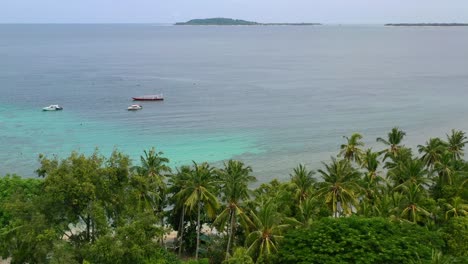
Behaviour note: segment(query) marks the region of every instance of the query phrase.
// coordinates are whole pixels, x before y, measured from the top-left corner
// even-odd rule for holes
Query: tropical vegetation
[[[40,155],[36,178],[25,178],[15,175],[6,175],[0,178],[0,257],[14,263],[468,263],[468,162],[464,160],[464,150],[468,140],[464,131],[453,130],[444,138],[431,138],[414,150],[405,145],[405,131],[393,127],[386,137],[376,139],[371,148],[366,148],[363,136],[357,132],[345,138],[336,155],[314,171],[301,163],[281,180],[257,183],[253,169],[239,160],[227,160],[220,168],[204,162],[172,168],[164,153],[154,148],[144,151],[136,164],[126,155],[116,150],[107,158],[97,151],[90,155],[74,152],[63,158]]]

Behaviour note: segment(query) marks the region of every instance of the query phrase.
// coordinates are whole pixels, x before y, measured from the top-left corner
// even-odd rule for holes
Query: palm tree
[[[299,205],[310,196],[311,190],[316,182],[316,180],[313,176],[314,172],[307,169],[305,165],[300,164],[295,168],[293,170],[293,174],[290,174],[291,182],[294,187],[295,191],[295,195]]]
[[[389,132],[386,140],[382,138],[378,137],[376,142],[380,142],[390,147],[387,149],[382,151],[381,153],[385,153],[384,160],[390,155],[397,156],[401,145],[400,145],[406,133],[398,128],[399,127],[396,127],[392,128],[391,132]]]
[[[366,170],[366,174],[365,176],[370,184],[378,183],[382,178],[379,175],[378,169],[380,164],[380,162],[378,158],[379,154],[375,152],[372,152],[372,149],[368,149],[364,155],[363,156],[361,166]]]
[[[385,158],[390,158],[389,160],[385,161],[383,168],[390,170],[395,168],[399,166],[400,164],[408,161],[413,159],[412,149],[405,147],[400,147],[398,150],[398,154],[387,153]],[[378,153],[381,154],[381,152]]]
[[[193,168],[186,177],[187,178],[183,185],[183,189],[176,196],[186,198],[183,205],[189,210],[194,210],[195,206],[197,209],[197,230],[196,253],[195,258],[198,259],[199,248],[200,244],[201,222],[201,211],[203,206],[207,214],[210,217],[214,217],[216,213],[216,209],[218,208],[218,201],[215,194],[216,192],[217,182],[214,176],[214,169],[207,163],[198,164],[193,161]]]
[[[401,216],[406,219],[415,223],[421,219],[421,217],[427,217],[431,215],[426,209],[421,206],[421,203],[428,197],[426,192],[423,187],[422,189],[420,184],[411,184],[409,185],[402,185],[403,193],[405,198],[402,203],[402,209]]]
[[[281,182],[275,179],[270,182],[262,184],[257,188],[253,191],[254,199],[248,202],[249,209],[254,211],[257,208],[261,207],[270,202],[274,202],[279,210],[285,215],[289,216],[293,216],[293,211],[297,204],[294,198],[294,193],[292,190],[292,184],[285,182]]]
[[[172,198],[172,201],[174,205],[173,211],[175,215],[176,214],[180,213],[179,225],[177,234],[179,243],[178,245],[179,249],[179,256],[181,256],[183,248],[183,244],[185,221],[185,217],[187,209],[186,210],[185,202],[189,196],[181,196],[190,194],[186,192],[182,192],[185,188],[189,178],[189,175],[191,175],[192,169],[190,166],[183,166],[177,169],[177,173],[173,174],[169,181],[170,185],[170,192],[174,194]]]
[[[248,235],[246,240],[247,252],[256,259],[260,258],[267,263],[270,255],[277,252],[278,242],[282,237],[282,231],[290,226],[286,224],[282,224],[282,215],[277,210],[276,206],[273,202],[269,202],[259,209],[261,210],[256,214],[251,211],[251,217],[253,221],[253,226],[252,231]]]
[[[133,170],[137,172],[138,174],[149,177],[155,177],[159,178],[162,183],[162,176],[166,173],[171,171],[170,167],[166,164],[168,164],[170,160],[162,156],[164,152],[156,152],[156,148],[153,148],[148,151],[144,150],[144,156],[140,156],[141,165],[133,167]]]
[[[295,220],[303,226],[306,227],[310,226],[314,217],[318,215],[320,210],[320,205],[321,201],[318,200],[317,197],[310,197],[305,200],[301,202],[301,203],[298,207],[298,211],[295,215]]]
[[[430,181],[430,172],[426,169],[424,164],[422,160],[416,159],[409,159],[398,163],[397,166],[388,171],[388,176],[393,182],[395,189],[404,184],[408,185],[409,184],[423,184],[427,185]]]
[[[361,167],[365,169],[365,171],[361,186],[365,194],[361,203],[361,209],[367,209],[364,211],[371,212],[375,212],[379,196],[381,196],[383,187],[382,184],[385,181],[378,170],[380,163],[379,158],[378,160],[379,155],[377,152],[373,152],[369,148],[363,156]]]
[[[447,206],[449,210],[446,211],[446,215],[445,216],[447,220],[450,214],[451,215],[454,217],[464,216],[468,216],[468,204],[464,203],[463,199],[462,198],[457,196],[457,197],[452,198],[452,202],[451,204],[447,203],[446,206]]]
[[[418,152],[424,155],[421,158],[425,163],[428,168],[433,168],[436,163],[440,161],[442,155],[445,151],[447,146],[447,144],[438,138],[430,138],[426,143],[426,145],[418,145]]]
[[[154,210],[156,201],[161,199],[161,198],[155,188],[149,183],[148,178],[137,174],[138,175],[133,175],[130,179],[130,184],[132,187],[132,192],[137,201],[137,210],[140,214],[148,209],[154,214]]]
[[[455,159],[452,153],[446,151],[441,157],[439,161],[435,165],[433,170],[437,173],[439,177],[438,182],[441,185],[446,185],[444,184],[452,185],[459,174],[463,174],[464,167],[466,166],[464,161],[462,160]]]
[[[229,160],[227,163],[224,163],[224,169],[221,170],[219,174],[221,186],[220,190],[222,195],[222,201],[226,203],[226,207],[218,216],[215,221],[215,224],[219,224],[221,226],[225,226],[228,222],[228,240],[226,252],[226,258],[228,258],[232,241],[235,231],[237,223],[237,216],[244,222],[250,222],[243,207],[243,201],[247,200],[249,197],[248,187],[249,183],[256,181],[256,178],[250,174],[252,171],[251,167],[247,166],[247,167],[240,161]]]
[[[154,188],[158,193],[159,201],[158,208],[160,212],[164,206],[164,202],[165,196],[167,189],[166,183],[164,178],[166,175],[164,174],[171,172],[171,168],[167,165],[170,160],[162,156],[164,152],[156,152],[156,148],[153,148],[148,151],[145,150],[143,156],[140,156],[141,164],[140,166],[134,166],[132,169],[136,174],[141,176],[147,178],[150,185],[150,188]],[[152,202],[156,205],[156,199]]]
[[[464,147],[467,142],[468,144],[468,139],[466,136],[465,132],[452,129],[451,134],[452,135],[447,135],[448,147],[449,152],[453,155],[454,159],[459,160],[464,155],[463,150]]]
[[[319,170],[320,175],[321,174],[324,181],[319,183],[319,188],[317,192],[317,197],[324,197],[327,204],[332,210],[333,216],[338,217],[339,207],[341,212],[347,214],[351,214],[352,208],[356,206],[358,202],[358,196],[360,189],[359,183],[361,175],[358,171],[351,166],[348,160],[340,160],[338,161],[332,157],[332,163],[330,164],[323,163],[325,167],[325,170]]]
[[[338,156],[343,156],[345,159],[359,163],[361,159],[361,157],[363,153],[362,149],[359,148],[365,145],[364,144],[361,140],[362,139],[362,135],[358,133],[354,133],[349,137],[344,136],[344,137],[347,141],[347,143],[340,146],[341,150]]]
[[[152,148],[148,151],[144,150],[144,155],[140,156],[141,166],[135,166],[131,169],[137,174],[147,179],[149,191],[148,189],[145,193],[153,195],[150,198],[152,203],[154,214],[159,213],[160,215],[161,227],[164,228],[164,209],[166,205],[167,186],[165,179],[166,174],[171,172],[170,168],[167,164],[169,163],[169,159],[163,156],[163,152],[157,152],[155,148]],[[163,244],[163,239],[161,239],[161,244]]]

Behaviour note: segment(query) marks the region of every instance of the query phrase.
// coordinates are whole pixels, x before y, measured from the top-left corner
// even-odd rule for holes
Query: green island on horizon
[[[304,26],[308,26],[323,25],[319,23],[262,23],[251,21],[237,19],[225,18],[208,18],[206,19],[193,19],[186,22],[178,22],[174,24],[177,25],[240,25],[253,26],[251,25],[258,26],[273,26],[281,25]]]

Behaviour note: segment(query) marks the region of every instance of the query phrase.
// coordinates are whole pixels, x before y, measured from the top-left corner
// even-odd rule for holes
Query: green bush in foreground
[[[391,222],[382,218],[375,218],[367,219],[355,217],[348,218],[324,218],[312,224],[309,228],[293,230],[287,233],[282,243],[275,261],[277,263],[398,263],[425,262],[431,260],[433,248],[442,248],[443,242],[439,235],[415,224]]]
[[[465,258],[468,264],[468,240],[467,242],[468,234],[468,217],[458,217],[452,219],[442,228],[444,239],[446,242],[446,251],[447,253],[457,257]]]

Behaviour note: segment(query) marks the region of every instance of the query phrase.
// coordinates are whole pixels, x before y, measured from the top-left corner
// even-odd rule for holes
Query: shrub
[[[280,247],[278,254],[274,261],[278,263],[407,263],[413,261],[422,261],[431,260],[432,249],[441,247],[443,242],[440,236],[414,224],[389,222],[389,220],[378,218],[367,219],[355,217],[348,218],[324,218],[312,224],[309,228],[293,230],[287,233]]]

